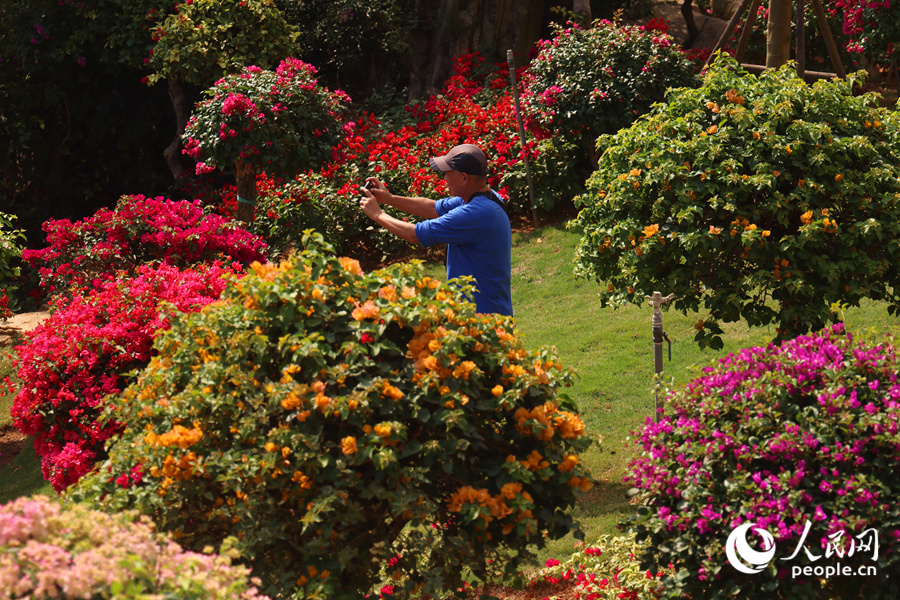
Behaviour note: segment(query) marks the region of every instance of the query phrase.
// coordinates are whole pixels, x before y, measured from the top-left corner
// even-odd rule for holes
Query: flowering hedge
[[[571,383],[571,375],[548,349],[526,352],[509,317],[474,314],[474,304],[459,301],[456,288],[425,277],[419,264],[402,264],[366,275],[352,259],[331,257],[319,250],[320,236],[311,236],[303,253],[279,264],[253,265],[253,272],[223,293],[222,301],[178,320],[155,340],[159,353],[116,403],[116,415],[129,425],[111,448],[108,462],[74,488],[74,498],[102,498],[105,509],[138,508],[191,548],[220,543],[226,536],[236,536],[242,556],[275,592],[304,597],[357,597],[391,584],[396,593],[428,595],[455,588],[465,571],[484,572],[486,561],[513,549],[523,561],[536,549],[576,527],[567,511],[591,483],[578,458],[589,443],[574,405],[557,391]],[[383,566],[388,579],[378,579]]]
[[[93,215],[75,223],[67,219],[46,221],[42,227],[47,236],[48,247],[38,250],[26,249],[22,257],[33,267],[39,269],[42,286],[52,292],[62,292],[90,286],[97,282],[115,277],[119,271],[133,274],[140,265],[151,262],[160,262],[182,267],[220,259],[248,264],[256,260],[264,260],[265,242],[220,215],[205,212],[198,201],[172,201],[161,197],[149,198],[139,195],[125,195],[120,198],[113,210],[103,208]]]
[[[639,437],[644,453],[632,463],[627,478],[640,492],[637,498],[643,505],[627,527],[652,549],[641,557],[645,568],[673,564],[677,575],[664,577],[668,597],[735,598],[810,598],[837,597],[895,598],[898,592],[896,578],[900,572],[900,511],[895,500],[900,459],[900,387],[895,337],[858,342],[838,323],[828,329],[776,345],[741,350],[700,371],[689,384],[668,394],[659,422],[648,421]],[[772,553],[755,565],[759,572],[740,571],[726,562],[728,534],[742,523],[766,531],[775,548],[753,545],[754,554],[771,549]],[[812,576],[825,567],[846,567],[857,575],[859,567],[876,567],[875,577]]]
[[[232,565],[226,556],[188,552],[175,543],[156,533],[148,520],[134,522],[128,514],[112,516],[77,505],[64,508],[42,496],[19,498],[0,507],[0,598],[57,599],[61,600],[104,599],[122,600],[154,597],[184,600],[267,600],[250,582],[247,568]]]
[[[647,112],[654,103],[663,101],[667,89],[699,85],[696,66],[686,58],[668,34],[656,27],[624,26],[603,19],[587,29],[570,23],[565,27],[554,24],[554,38],[539,43],[540,51],[525,73],[523,103],[533,128],[538,128],[580,145],[584,152],[594,153],[594,142],[599,135],[612,133],[631,124],[638,116]]]
[[[603,535],[591,544],[579,544],[572,555],[563,562],[556,559],[548,559],[542,568],[524,574],[528,580],[526,587],[530,597],[554,600],[658,600],[662,588],[658,576],[640,568],[636,556],[649,551],[647,542],[637,544],[632,536],[609,536]]]
[[[676,295],[672,306],[683,311],[704,311],[695,340],[702,346],[722,347],[720,323],[745,320],[751,326],[777,323],[779,338],[818,329],[834,319],[832,304],[858,305],[863,298],[886,300],[892,315],[900,309],[900,246],[894,240],[900,238],[900,118],[878,106],[874,95],[854,96],[851,80],[806,84],[789,65],[754,77],[741,69],[731,57],[721,56],[712,66],[701,89],[685,89],[628,128],[597,141],[604,152],[598,169],[588,182],[588,193],[576,200],[583,207],[575,223],[585,231],[577,251],[576,273],[602,281],[601,304],[639,303],[655,290]]]
[[[122,424],[117,419],[99,420],[106,408],[106,395],[119,393],[132,379],[130,371],[143,367],[150,359],[155,331],[167,327],[169,318],[177,312],[196,310],[217,298],[226,286],[224,275],[234,273],[235,268],[216,265],[184,270],[164,264],[157,267],[146,265],[138,267],[134,276],[104,281],[96,288],[67,297],[57,296],[52,303],[50,317],[26,336],[26,342],[16,347],[19,388],[11,410],[15,426],[34,439],[35,450],[41,460],[43,475],[57,491],[62,491],[91,469],[95,462],[105,457],[104,443],[122,430]]]

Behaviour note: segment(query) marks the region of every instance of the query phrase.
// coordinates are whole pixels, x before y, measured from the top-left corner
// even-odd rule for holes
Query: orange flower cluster
[[[202,438],[203,432],[196,423],[190,430],[181,425],[177,425],[170,431],[160,435],[150,432],[145,436],[145,443],[149,445],[166,447],[177,446],[183,450],[198,442]]]
[[[400,389],[392,385],[387,381],[385,380],[382,388],[381,395],[384,397],[389,398],[393,400],[398,401],[403,398],[404,394]]]
[[[163,483],[163,489],[167,488],[173,481],[189,480],[197,463],[197,455],[193,452],[189,452],[176,461],[171,453],[164,459],[162,467],[152,466],[148,473],[153,477],[163,477],[167,479]]]
[[[584,434],[585,424],[578,415],[567,411],[559,411],[557,405],[553,402],[547,402],[531,410],[521,407],[515,411],[514,418],[517,422],[516,430],[526,435],[534,433],[533,425],[526,426],[527,421],[536,421],[542,426],[536,437],[542,441],[550,441],[557,431],[563,439],[574,439]]]
[[[352,318],[357,321],[362,321],[367,319],[374,320],[378,320],[381,316],[380,309],[375,305],[373,301],[368,300],[361,306],[357,306],[351,313]]]
[[[354,275],[358,276],[363,274],[363,272],[358,261],[354,259],[347,257],[339,257],[338,259],[344,270]]]
[[[495,519],[502,520],[517,512],[506,504],[506,500],[513,500],[520,496],[528,503],[533,503],[533,499],[528,492],[522,490],[522,484],[518,482],[505,484],[498,495],[493,496],[485,489],[476,489],[470,486],[459,488],[451,497],[448,502],[450,512],[460,513],[464,504],[475,504],[488,509],[490,514],[482,513],[481,517],[486,525]],[[533,517],[531,509],[519,510],[515,519],[504,524],[502,530],[504,535],[509,534],[522,519]]]
[[[358,449],[357,448],[356,438],[352,436],[346,436],[341,441],[341,449],[343,454],[347,455],[351,455],[356,453]]]

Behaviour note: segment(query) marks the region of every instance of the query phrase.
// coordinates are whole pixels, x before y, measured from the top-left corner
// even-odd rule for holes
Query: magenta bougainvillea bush
[[[126,195],[119,199],[114,209],[101,209],[93,215],[74,223],[67,219],[51,219],[43,224],[49,246],[39,250],[28,249],[23,252],[23,258],[33,267],[39,269],[42,286],[50,292],[59,292],[92,285],[96,282],[112,278],[121,270],[132,274],[138,266],[150,262],[159,262],[182,267],[220,259],[248,264],[257,260],[264,260],[266,245],[260,238],[246,231],[226,217],[204,211],[199,201],[173,201],[161,197],[150,198],[140,195]]]
[[[114,420],[101,422],[106,395],[119,393],[132,379],[128,373],[149,363],[155,331],[168,327],[168,317],[177,312],[196,310],[218,298],[228,282],[223,276],[239,271],[239,266],[205,265],[183,270],[171,265],[139,266],[134,276],[104,281],[96,288],[67,297],[58,296],[53,300],[51,316],[26,337],[26,342],[16,347],[19,389],[11,410],[15,426],[34,439],[35,449],[41,460],[43,475],[57,491],[62,491],[91,469],[94,463],[104,456],[103,446],[107,439],[121,431],[121,424]]]
[[[900,481],[900,390],[897,340],[892,336],[859,342],[841,324],[776,345],[744,349],[702,369],[694,381],[670,393],[658,422],[649,421],[638,438],[644,453],[631,464],[628,479],[638,490],[643,505],[628,525],[639,541],[650,541],[642,560],[651,569],[673,565],[676,573],[663,579],[670,597],[731,598],[735,597],[848,598],[897,598],[900,569],[900,512],[895,498]],[[734,533],[741,525],[756,530],[743,538]],[[842,569],[838,577],[825,577],[827,567]]]
[[[52,598],[58,600],[164,598],[183,600],[269,600],[260,594],[245,567],[233,565],[227,556],[190,552],[156,531],[147,518],[136,522],[131,514],[109,515],[78,505],[63,507],[43,496],[19,498],[0,507],[0,598],[42,600]]]

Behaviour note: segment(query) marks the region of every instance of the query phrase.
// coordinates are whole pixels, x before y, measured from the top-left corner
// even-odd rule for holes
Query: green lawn
[[[632,510],[627,493],[630,486],[622,481],[629,461],[637,452],[628,444],[632,436],[653,413],[655,404],[654,383],[654,361],[651,324],[652,310],[648,305],[600,309],[597,283],[575,278],[573,274],[574,250],[581,235],[560,225],[544,227],[530,233],[514,235],[512,286],[514,310],[519,332],[528,347],[555,346],[563,363],[578,370],[579,378],[569,395],[577,400],[590,434],[598,440],[584,458],[597,483],[576,513],[589,540],[603,534],[617,534],[616,525],[623,515]],[[680,385],[690,380],[693,366],[704,366],[731,352],[750,346],[767,344],[775,335],[774,327],[750,329],[741,324],[725,325],[725,346],[721,351],[700,350],[693,341],[698,315],[663,310],[663,326],[672,342],[672,359],[670,363],[664,346],[664,373],[662,379],[670,385]],[[889,317],[883,304],[871,302],[845,313],[845,321],[851,329],[890,326],[900,323],[900,319]],[[571,550],[575,540],[570,537],[552,543],[541,555],[541,560],[552,557],[562,560]],[[443,266],[433,265],[434,274],[439,277]]]

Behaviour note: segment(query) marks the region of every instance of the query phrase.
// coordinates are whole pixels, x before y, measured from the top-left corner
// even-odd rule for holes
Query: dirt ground
[[[32,330],[48,317],[49,313],[41,311],[18,314],[5,321],[0,322],[0,348],[8,350],[10,345],[14,343],[19,334]],[[0,469],[2,469],[15,458],[24,447],[28,438],[11,425],[0,427]]]

